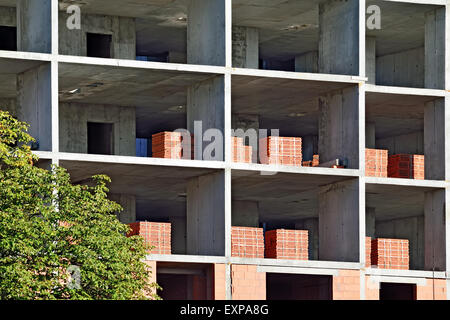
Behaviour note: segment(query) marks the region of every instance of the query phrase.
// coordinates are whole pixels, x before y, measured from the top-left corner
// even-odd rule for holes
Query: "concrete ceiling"
[[[0,0],[0,6],[9,7],[16,7],[16,0]]]
[[[261,128],[272,129],[280,129],[280,135],[293,136],[318,135],[318,98],[322,95],[328,92],[350,86],[350,84],[318,81],[310,81],[242,76],[232,76],[232,113],[255,114],[260,115]]]
[[[402,95],[379,93],[374,93],[368,92],[366,95],[366,122],[375,122],[376,138],[378,139],[411,133],[424,130],[424,111],[425,103],[435,100],[437,97],[410,95]]]
[[[382,221],[408,217],[421,216],[424,214],[424,198],[425,192],[431,190],[427,188],[389,185],[370,184],[366,184],[366,206],[375,208],[376,219]]]
[[[136,196],[137,213],[139,219],[152,218],[157,219],[166,218],[170,216],[185,216],[186,212],[185,205],[185,201],[186,185],[190,178],[196,177],[210,173],[215,172],[215,170],[211,169],[180,167],[149,166],[143,165],[109,164],[101,163],[66,161],[61,161],[61,166],[67,169],[71,176],[71,180],[75,183],[80,183],[84,184],[88,183],[93,175],[100,174],[106,174],[111,178],[112,182],[109,187],[111,193],[127,194]]]
[[[438,6],[418,4],[412,4],[386,1],[376,0],[366,0],[367,6],[372,5],[378,5],[381,10],[381,30],[367,30],[367,36],[372,36],[377,38],[376,43],[377,56],[381,56],[402,51],[424,46],[425,22],[425,13],[437,8]]]
[[[164,130],[173,130],[186,127],[185,109],[187,96],[187,87],[214,76],[214,74],[155,70],[72,64],[60,64],[59,70],[60,74],[59,89],[61,102],[73,102],[99,104],[105,104],[137,107],[137,137],[148,137],[152,134]],[[82,92],[70,95],[69,91],[80,88]]]
[[[350,179],[349,177],[319,175],[297,174],[278,173],[275,175],[262,175],[258,172],[242,171],[234,170],[232,173],[232,196],[233,200],[257,201],[259,210],[260,222],[268,222],[272,225],[293,223],[300,219],[312,217],[318,217],[318,194],[320,186]]]

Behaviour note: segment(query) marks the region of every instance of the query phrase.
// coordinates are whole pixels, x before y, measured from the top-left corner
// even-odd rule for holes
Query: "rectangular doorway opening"
[[[15,27],[4,26],[0,26],[0,50],[17,51],[17,28]]]
[[[92,154],[113,155],[114,151],[113,144],[113,124],[88,122],[88,153]]]
[[[380,283],[380,300],[416,300],[416,284],[389,283]]]
[[[112,36],[103,34],[87,33],[87,56],[90,57],[107,58],[111,58],[111,50]]]
[[[267,273],[266,278],[267,300],[332,300],[332,276],[320,275],[287,274],[286,274]]]

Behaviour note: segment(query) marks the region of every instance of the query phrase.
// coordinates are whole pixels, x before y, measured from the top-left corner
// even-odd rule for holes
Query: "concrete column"
[[[109,194],[109,199],[116,202],[122,206],[123,207],[123,211],[116,213],[116,215],[120,222],[125,223],[123,224],[128,224],[136,222],[136,198],[134,195],[118,194]]]
[[[17,41],[18,51],[49,53],[51,52],[51,0],[17,0]]]
[[[441,180],[445,180],[445,103],[444,99],[438,99],[426,104],[424,116],[424,143],[425,165],[425,179]]]
[[[372,84],[376,84],[376,38],[374,37],[366,37],[366,77],[368,78],[368,82],[366,83]]]
[[[221,131],[223,138],[224,128],[224,120],[225,116],[224,105],[225,101],[224,94],[224,79],[221,75],[196,84],[188,88],[187,99],[187,128],[191,133],[195,135],[195,159],[199,160],[203,159],[203,146],[211,142],[203,143],[202,138],[202,134],[197,126],[197,131],[194,130],[194,121],[201,121],[201,125],[203,133],[209,129],[217,129]],[[205,160],[223,160],[223,140],[222,143],[222,155],[221,159],[204,159]]]
[[[187,58],[186,53],[180,52],[170,51],[168,55],[168,62],[173,63],[179,63],[183,64],[187,63]]]
[[[359,0],[340,1],[330,0],[319,5],[319,73],[336,74],[359,75],[359,70]]]
[[[225,184],[225,172],[219,172],[194,178],[189,181],[187,187],[187,248],[186,253],[189,255],[198,255],[221,256],[225,256],[225,209],[224,204],[225,192],[224,188]]]
[[[446,11],[445,7],[443,7],[426,13],[425,18],[426,19],[425,26],[425,87],[435,89],[444,89],[445,85],[445,41],[446,37],[445,30],[445,21]]]
[[[186,254],[186,218],[184,217],[170,217],[170,222],[172,226],[172,236],[171,234],[172,240],[172,254]]]
[[[300,55],[295,57],[295,71],[298,72],[318,73],[319,72],[319,68],[318,63],[319,55],[318,51],[312,51]]]
[[[295,224],[295,230],[308,230],[309,246],[309,260],[319,260],[319,218],[309,218],[307,219],[303,219],[299,221]]]
[[[359,183],[357,179],[353,179],[321,187],[319,194],[319,259],[329,261],[359,262],[359,240],[360,236],[359,221]]]
[[[257,28],[253,28],[245,27],[234,26],[232,30],[232,40],[233,62],[233,67],[238,68],[246,68],[259,69],[259,32]]]
[[[310,135],[311,136],[306,136],[302,137],[302,151],[303,161],[312,161],[314,155],[318,154],[318,136],[314,136]]]
[[[375,208],[371,207],[366,207],[366,237],[376,238],[374,237],[376,237],[375,220],[376,222]]]
[[[245,138],[248,137],[248,139],[245,139],[245,144],[251,146],[252,146],[252,162],[257,164],[258,160],[258,156],[259,152],[258,151],[259,143],[258,139],[251,139],[250,134],[252,130],[255,130],[258,136],[260,126],[259,123],[259,115],[247,114],[232,114],[232,127],[235,131],[234,136]],[[243,130],[243,133],[238,131],[239,129]],[[246,133],[250,133],[247,136]]]
[[[187,46],[187,62],[190,64],[212,65],[219,66],[225,66],[225,1],[221,0],[190,0],[188,4]]]
[[[38,145],[38,150],[43,151],[51,151],[52,142],[51,107],[51,68],[50,64],[44,64],[17,75],[17,88],[18,92],[17,105],[17,115],[19,120],[27,122],[30,126],[28,133],[35,138]]]
[[[359,92],[357,87],[352,87],[332,92],[324,96],[319,98],[319,110],[320,114],[319,123],[319,139],[318,148],[322,163],[328,162],[337,159],[346,159],[348,162],[348,167],[355,169],[359,167],[359,106]]]
[[[424,209],[425,245],[424,249],[425,259],[425,269],[427,270],[446,271],[446,223],[445,219],[446,215],[445,208],[445,190],[436,190],[436,191],[425,192],[425,200]]]
[[[365,131],[366,133],[366,148],[370,148],[372,149],[376,148],[376,142],[375,127],[375,123],[371,122],[367,122]]]
[[[232,201],[232,225],[242,227],[252,227],[259,228],[259,216],[258,203],[255,201]]]

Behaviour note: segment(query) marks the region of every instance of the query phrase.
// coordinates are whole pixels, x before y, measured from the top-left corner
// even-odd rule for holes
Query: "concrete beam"
[[[182,254],[186,254],[186,244],[187,240],[186,235],[186,218],[184,217],[170,217],[170,219],[169,220],[172,226],[172,249],[172,254],[176,254],[177,255]]]
[[[445,130],[446,123],[445,122],[445,103],[444,99],[437,99],[426,104],[424,112],[424,144],[425,166],[425,178],[435,180],[444,180],[446,172],[445,161],[446,161],[445,152],[445,141],[446,137]]]
[[[188,5],[187,48],[187,62],[190,64],[195,64],[221,66],[225,66],[225,1],[221,0],[190,0]]]
[[[355,179],[345,181],[321,187],[319,195],[319,259],[329,261],[359,262],[359,252],[360,246],[359,225],[360,221],[359,214],[359,181]]]
[[[350,87],[345,89],[333,92],[325,96],[319,98],[319,110],[320,114],[319,123],[319,137],[318,148],[322,164],[336,159],[347,159],[349,168],[357,169],[359,166],[359,91],[357,87]]]
[[[340,1],[330,0],[319,5],[319,73],[355,75],[359,75],[359,15],[360,11],[359,4],[359,0]]]
[[[232,33],[233,68],[246,68],[259,69],[259,30],[255,28],[243,27],[237,26],[233,26]]]
[[[446,8],[442,7],[425,14],[426,23],[425,21],[425,88],[441,89],[445,89],[445,47],[446,35],[445,31],[446,21]]]
[[[225,190],[225,172],[220,172],[197,177],[192,179],[188,182],[187,189],[187,254],[192,255],[225,256],[225,208],[224,204]]]
[[[445,190],[436,190],[436,191],[425,192],[424,216],[425,242],[424,252],[425,258],[425,270],[434,271],[446,271],[446,227],[445,196]]]
[[[17,105],[17,115],[19,120],[26,122],[30,125],[29,134],[35,138],[39,146],[37,150],[44,151],[52,151],[52,133],[51,114],[52,110],[51,105],[51,64],[45,64],[22,73],[18,74],[17,79],[17,88],[18,92]]]
[[[16,13],[17,11],[17,41],[18,51],[36,52],[47,53],[51,53],[51,25],[52,27],[51,18],[51,0],[17,0]]]

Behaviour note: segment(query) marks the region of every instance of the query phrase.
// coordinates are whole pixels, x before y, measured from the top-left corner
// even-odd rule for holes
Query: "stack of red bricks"
[[[155,158],[178,159],[183,159],[183,150],[187,150],[190,143],[191,151],[191,155],[188,159],[193,159],[192,154],[194,153],[193,142],[194,142],[192,137],[189,142],[183,141],[182,133],[178,132],[163,132],[152,135],[152,156]]]
[[[267,231],[265,235],[265,257],[275,259],[307,260],[308,260],[308,230],[291,230],[279,229],[277,230]]]
[[[127,235],[128,237],[138,235],[144,238],[144,244],[154,247],[150,252],[153,254],[164,254],[171,255],[171,223],[141,222],[130,223],[131,231]]]
[[[370,237],[366,237],[365,239],[365,243],[366,255],[365,253],[366,261],[366,267],[371,267],[371,254],[372,242],[372,238]]]
[[[253,147],[244,145],[244,139],[239,137],[233,137],[231,138],[232,146],[232,162],[248,163],[252,163],[252,148]]]
[[[262,228],[242,227],[232,227],[231,237],[232,247],[232,257],[253,258],[264,258],[264,243],[263,230]]]
[[[318,167],[320,163],[320,160],[319,155],[313,155],[313,160],[311,161],[303,161],[302,164],[303,167]]]
[[[395,155],[389,156],[388,167],[388,177],[399,178],[416,179],[423,180],[425,175],[424,164],[424,156],[422,155],[399,154]]]
[[[380,238],[378,239],[373,239],[371,247],[371,264],[376,266],[381,269],[396,269],[409,270],[409,241],[402,239],[388,239]]]
[[[388,150],[366,149],[366,155],[365,164],[366,176],[381,177],[388,177]]]
[[[302,138],[292,137],[268,137],[260,140],[260,150],[266,150],[267,152],[265,155],[261,156],[261,164],[274,164],[290,166],[302,166]]]

